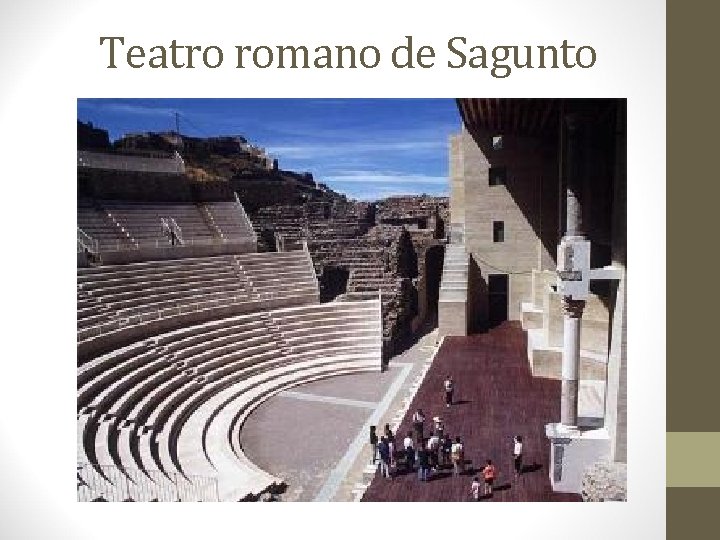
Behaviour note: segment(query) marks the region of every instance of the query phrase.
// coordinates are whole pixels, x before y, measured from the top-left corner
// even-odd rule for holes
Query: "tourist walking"
[[[471,493],[474,500],[475,501],[479,501],[480,497],[480,489],[481,485],[478,477],[476,475],[473,479],[471,486]]]
[[[464,472],[464,447],[461,441],[461,437],[456,437],[455,441],[452,445],[451,450],[451,457],[453,464],[453,475],[458,476]]]
[[[375,465],[377,458],[377,453],[378,437],[376,431],[376,426],[372,425],[371,424],[370,429],[369,441],[372,448],[372,464]]]
[[[410,472],[414,469],[415,454],[415,450],[412,436],[412,432],[408,432],[403,442],[404,451],[406,464],[406,472]]]
[[[414,414],[412,418],[413,427],[416,435],[416,442],[418,446],[422,446],[424,442],[424,434],[423,436],[425,416],[422,409],[418,409]]]
[[[492,495],[493,491],[493,486],[496,474],[496,470],[490,459],[488,459],[485,468],[483,469],[484,487],[484,495]]]
[[[515,476],[517,478],[522,474],[523,460],[523,439],[521,435],[516,435],[513,440],[513,457]]]
[[[422,481],[427,481],[429,477],[430,471],[429,462],[429,458],[427,450],[420,444],[417,449],[418,478]]]
[[[450,375],[447,375],[444,382],[444,386],[446,406],[448,408],[452,405],[453,401],[454,383]]]
[[[391,478],[391,474],[390,470],[391,460],[390,446],[385,436],[382,436],[378,445],[378,449],[380,460],[380,468],[381,476],[385,478]]]

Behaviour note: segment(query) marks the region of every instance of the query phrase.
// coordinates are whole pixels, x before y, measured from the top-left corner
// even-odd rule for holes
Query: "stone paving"
[[[275,396],[256,409],[246,422],[241,433],[241,444],[247,456],[260,467],[274,475],[284,478],[288,489],[280,498],[284,501],[348,501],[359,500],[374,474],[368,437],[370,424],[377,424],[379,433],[387,422],[394,428],[399,423],[423,376],[436,349],[437,330],[423,336],[411,347],[391,360],[388,371],[341,376],[299,386]]]

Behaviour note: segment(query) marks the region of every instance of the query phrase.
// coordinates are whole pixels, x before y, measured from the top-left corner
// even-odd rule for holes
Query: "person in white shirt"
[[[438,454],[440,446],[440,438],[437,434],[433,434],[428,440],[427,446],[427,450],[429,455],[430,466],[434,469],[438,469]]]
[[[454,383],[450,375],[447,375],[444,384],[445,395],[446,407],[450,407],[453,402]]]
[[[406,457],[406,468],[407,472],[411,472],[414,468],[415,454],[414,444],[412,436],[412,432],[408,432],[406,436],[403,441],[404,452]]]
[[[444,431],[444,425],[442,420],[441,417],[437,416],[433,418],[434,426],[434,434],[439,436],[443,436],[442,435]]]
[[[513,452],[513,456],[515,475],[516,478],[522,474],[523,443],[522,435],[516,435],[513,440],[514,445]]]
[[[451,458],[453,463],[454,475],[459,476],[464,470],[464,447],[461,442],[461,438],[457,436],[451,448]]]
[[[471,485],[471,493],[474,500],[475,501],[479,501],[480,497],[480,487],[481,485],[478,477],[476,476],[475,476]]]

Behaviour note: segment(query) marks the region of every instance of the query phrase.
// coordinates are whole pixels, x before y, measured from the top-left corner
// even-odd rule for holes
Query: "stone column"
[[[562,366],[561,423],[566,426],[577,426],[578,387],[580,358],[580,339],[582,315],[585,304],[584,300],[576,300],[567,295],[563,300],[563,347]],[[580,130],[578,118],[568,114],[565,118],[566,138],[566,229],[564,237],[560,242],[567,242],[571,239],[585,238],[582,221],[582,176],[580,158]]]
[[[566,167],[565,175],[566,183],[566,222],[565,237],[584,237],[582,217],[582,211],[581,196],[583,187],[580,169],[579,142],[580,135],[578,119],[574,115],[570,115],[565,118],[566,135],[565,139]]]
[[[580,344],[581,322],[585,301],[581,300],[574,300],[567,295],[563,300],[563,308],[564,322],[562,368],[561,367],[562,382],[561,405],[561,423],[566,426],[577,426],[578,388],[580,357]]]

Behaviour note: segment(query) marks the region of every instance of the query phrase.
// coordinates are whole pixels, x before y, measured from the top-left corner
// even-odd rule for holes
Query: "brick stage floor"
[[[548,476],[549,445],[544,433],[544,424],[560,420],[560,381],[532,377],[527,361],[525,336],[518,323],[506,322],[486,333],[465,338],[457,337],[446,338],[398,430],[398,441],[411,429],[411,416],[419,406],[426,415],[426,433],[432,416],[440,415],[444,419],[446,432],[453,437],[460,436],[465,444],[466,472],[464,476],[453,477],[450,470],[442,470],[429,482],[419,482],[416,474],[398,475],[392,479],[385,479],[376,474],[362,501],[470,501],[470,485],[476,469],[481,469],[487,459],[492,459],[499,473],[495,483],[496,489],[491,501],[580,501],[580,495],[553,494]],[[525,472],[516,483],[513,477],[512,456],[512,437],[517,434],[523,435]],[[444,403],[443,380],[449,373],[455,381],[455,405],[448,409]]]

